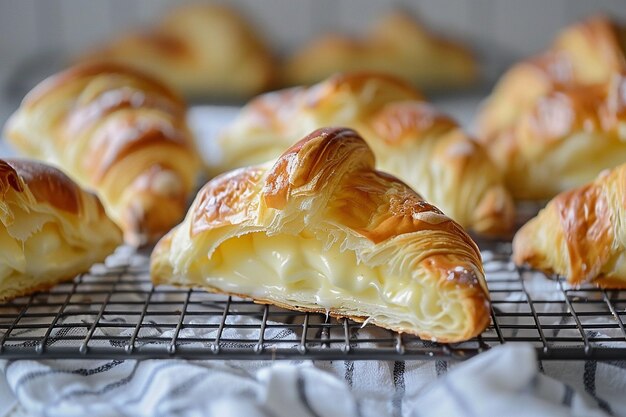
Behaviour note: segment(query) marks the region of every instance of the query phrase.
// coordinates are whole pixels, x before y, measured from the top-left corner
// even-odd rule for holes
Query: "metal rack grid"
[[[563,279],[549,279],[536,272],[516,268],[510,260],[510,243],[487,242],[481,244],[492,302],[492,326],[476,339],[460,344],[439,344],[342,319],[338,320],[321,315],[288,311],[271,306],[259,305],[245,300],[193,290],[170,287],[153,288],[149,276],[147,255],[122,248],[103,265],[96,265],[91,272],[54,288],[0,306],[0,358],[156,358],[179,357],[201,359],[386,359],[464,359],[498,344],[524,341],[534,343],[540,359],[622,359],[626,357],[626,331],[624,325],[626,313],[626,291],[607,291],[595,288],[571,289]]]

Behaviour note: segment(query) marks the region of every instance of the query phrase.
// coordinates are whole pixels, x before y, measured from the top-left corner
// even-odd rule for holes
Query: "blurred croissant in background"
[[[539,55],[515,65],[502,77],[478,117],[478,136],[497,164],[504,170],[508,187],[517,199],[542,199],[549,198],[562,191],[591,181],[602,169],[614,167],[626,161],[626,29],[604,17],[597,16],[566,28],[557,37],[550,49]]]
[[[275,64],[269,49],[262,37],[240,14],[224,6],[205,4],[185,6],[172,10],[157,24],[144,30],[126,34],[90,51],[77,60],[81,63],[117,63],[126,64],[160,78],[189,98],[209,98],[215,100],[231,100],[244,99],[267,89],[272,81]]]
[[[328,34],[314,40],[297,51],[285,62],[283,70],[283,79],[287,85],[304,85],[316,83],[337,72],[360,71],[378,71],[398,76],[410,81],[416,87],[426,90],[439,90],[466,87],[476,83],[479,76],[479,66],[471,51],[461,44],[443,38],[431,32],[423,25],[415,21],[409,14],[401,12],[392,12],[382,17],[372,26],[367,34],[359,39],[337,34]]]
[[[147,244],[161,237],[184,216],[188,199],[194,188],[200,162],[186,120],[186,106],[179,96],[163,84],[140,72],[119,65],[92,65],[72,68],[46,79],[25,97],[20,107],[7,123],[4,132],[10,143],[25,155],[51,163],[59,167],[85,188],[97,191],[110,217],[122,228],[126,242],[135,245]]]

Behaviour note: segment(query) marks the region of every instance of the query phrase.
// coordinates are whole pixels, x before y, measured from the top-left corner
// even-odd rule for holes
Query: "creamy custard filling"
[[[22,275],[41,278],[42,282],[46,280],[46,276],[51,276],[55,278],[59,271],[64,271],[67,267],[67,263],[66,259],[71,259],[76,256],[77,249],[64,244],[59,238],[59,232],[55,230],[58,226],[53,223],[46,223],[38,230],[34,231],[32,235],[23,244],[23,249],[19,248],[19,258],[9,259],[9,256],[3,256],[0,268],[0,285],[7,284],[17,276]],[[6,235],[3,230],[2,238],[13,239]],[[29,259],[24,258],[23,253],[29,253]],[[88,248],[84,248],[85,253]]]
[[[464,306],[454,291],[437,288],[435,282],[429,282],[410,275],[396,276],[392,274],[390,265],[367,266],[357,260],[355,252],[350,250],[340,251],[337,243],[326,250],[320,241],[313,237],[286,235],[268,236],[264,233],[257,232],[226,240],[213,253],[208,263],[200,260],[189,265],[186,284],[213,287],[226,292],[245,295],[300,307],[337,310],[342,313],[370,318],[374,322],[400,327],[413,328],[426,328],[438,333],[456,332],[464,327]]]
[[[11,205],[11,212],[14,217],[12,221],[7,225],[0,226],[0,243],[4,249],[0,254],[0,288],[13,285],[22,276],[30,277],[27,285],[34,286],[42,282],[55,281],[60,273],[67,272],[68,267],[87,266],[91,259],[90,250],[87,244],[79,245],[68,230],[62,233],[63,223],[50,214],[33,210],[27,211],[16,205]]]

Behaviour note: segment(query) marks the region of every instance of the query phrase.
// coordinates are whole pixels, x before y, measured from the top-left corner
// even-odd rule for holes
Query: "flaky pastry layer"
[[[324,311],[361,320],[367,318],[377,325],[435,340],[449,342],[468,339],[480,333],[489,324],[489,302],[478,248],[462,228],[396,178],[374,170],[374,155],[364,141],[353,131],[346,129],[319,129],[287,150],[273,163],[236,170],[213,179],[200,191],[182,224],[176,227],[157,244],[151,258],[151,273],[155,283],[200,287],[218,292],[244,295],[257,301],[305,311]]]
[[[512,199],[505,187],[502,176],[483,148],[469,137],[454,120],[423,101],[420,93],[401,80],[390,76],[373,73],[352,73],[333,77],[310,88],[296,88],[262,95],[249,103],[217,141],[222,156],[210,166],[210,173],[214,175],[238,167],[261,163],[276,158],[287,148],[314,129],[330,126],[341,126],[356,129],[376,154],[377,168],[397,176],[463,226],[483,234],[506,234],[513,225],[514,209]]]

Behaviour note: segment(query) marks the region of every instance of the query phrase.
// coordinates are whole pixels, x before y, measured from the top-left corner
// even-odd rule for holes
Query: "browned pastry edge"
[[[4,160],[0,159],[0,179],[3,181],[0,181],[0,193],[4,196],[9,190],[11,188],[18,192],[23,192],[24,188],[20,177],[17,173],[16,169],[10,164]]]
[[[81,210],[81,205],[80,194],[82,191],[68,176],[58,169],[40,162],[29,160],[8,158],[10,159],[0,159],[0,175],[7,175],[12,188],[19,192],[23,191],[21,181],[25,184],[38,202],[50,204],[58,209],[75,214],[79,214]],[[104,215],[104,207],[99,203],[98,207]],[[18,183],[14,183],[17,178]]]

